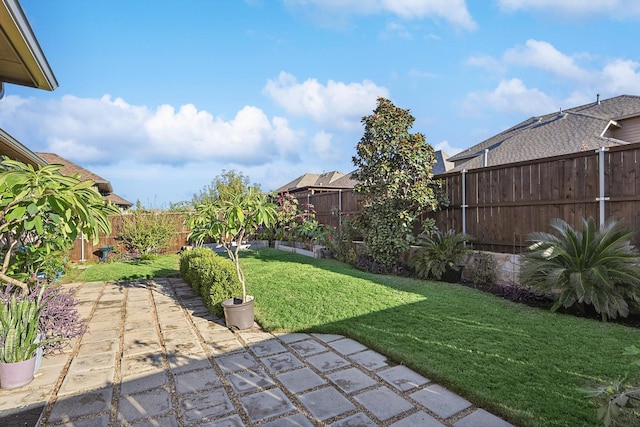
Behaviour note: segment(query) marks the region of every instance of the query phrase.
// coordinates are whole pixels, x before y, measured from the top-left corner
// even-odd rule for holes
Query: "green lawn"
[[[127,262],[116,262],[90,263],[84,264],[67,274],[64,281],[88,282],[99,281],[110,281],[173,276],[179,275],[178,263],[179,259],[179,255],[166,255],[147,260],[139,260]]]
[[[578,387],[597,385],[604,381],[617,378],[629,370],[629,360],[621,355],[625,347],[640,343],[640,329],[558,314],[513,303],[465,286],[364,273],[333,260],[319,260],[272,249],[243,253],[242,262],[247,276],[249,293],[256,296],[256,319],[266,330],[336,333],[351,337],[386,355],[393,361],[407,365],[431,379],[459,393],[476,404],[520,426],[575,426],[596,425],[595,408],[577,391]],[[170,276],[178,274],[178,256],[174,255],[134,264],[106,263],[92,265],[74,280],[82,281],[117,280],[136,278]]]
[[[266,329],[272,331],[299,331],[343,334],[356,339],[391,358],[454,390],[475,403],[517,425],[528,426],[572,426],[595,425],[595,408],[577,391],[577,387],[594,385],[611,378],[615,379],[629,370],[629,360],[620,355],[626,346],[640,343],[640,330],[619,325],[574,317],[516,304],[464,286],[364,273],[333,260],[318,260],[271,249],[248,253],[243,259],[250,293],[256,296],[256,319]]]

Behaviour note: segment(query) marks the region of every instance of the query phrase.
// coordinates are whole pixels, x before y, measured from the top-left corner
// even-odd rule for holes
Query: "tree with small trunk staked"
[[[352,176],[358,183],[353,190],[364,197],[364,204],[358,227],[365,240],[368,254],[377,262],[387,266],[394,264],[402,252],[407,251],[414,240],[413,228],[420,214],[436,210],[445,200],[442,195],[440,182],[433,179],[433,166],[436,161],[434,150],[422,134],[409,132],[415,120],[410,111],[396,107],[389,99],[378,98],[377,107],[372,114],[362,118],[365,133],[357,145],[357,155],[353,157],[353,162],[357,169]]]

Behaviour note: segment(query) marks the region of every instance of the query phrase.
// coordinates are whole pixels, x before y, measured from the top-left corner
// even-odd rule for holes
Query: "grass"
[[[115,261],[111,261],[100,263],[87,263],[75,268],[64,276],[64,282],[79,282],[112,281],[127,280],[145,278],[179,276],[178,264],[179,260],[179,255],[165,255],[149,259],[124,262]]]
[[[349,336],[388,356],[393,361],[407,365],[433,380],[459,393],[469,400],[517,425],[526,426],[572,426],[597,425],[594,406],[577,391],[578,387],[597,385],[621,376],[629,370],[629,360],[622,356],[625,347],[640,343],[640,330],[633,328],[560,314],[516,304],[465,286],[364,273],[333,260],[316,260],[290,253],[266,249],[248,254],[242,259],[250,293],[256,296],[256,319],[266,330],[333,333]]]
[[[595,407],[577,391],[578,387],[598,385],[624,375],[629,369],[629,360],[622,356],[625,347],[640,343],[640,330],[633,328],[560,314],[521,305],[460,285],[364,273],[334,260],[319,260],[272,249],[243,253],[242,263],[247,276],[249,293],[256,296],[256,319],[266,330],[335,333],[351,337],[387,356],[394,362],[404,364],[512,423],[521,426],[596,426]],[[178,255],[173,255],[135,263],[101,263],[92,265],[73,280],[86,281],[106,281],[178,275]]]

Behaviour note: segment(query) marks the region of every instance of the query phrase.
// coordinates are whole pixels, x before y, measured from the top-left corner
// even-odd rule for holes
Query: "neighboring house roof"
[[[58,87],[58,83],[52,71],[21,7],[17,0],[1,0],[0,5],[0,99],[4,91],[4,82],[52,91]]]
[[[337,191],[345,189],[353,189],[359,181],[352,178],[354,171],[344,174],[338,171],[333,171],[321,174],[317,174],[307,173],[284,185],[276,190],[277,193],[289,192],[292,193],[307,191]],[[441,150],[435,151],[436,159],[433,169],[435,175],[443,173],[453,168],[453,164],[447,160],[449,156]]]
[[[640,117],[640,96],[622,95],[617,97],[601,100],[597,98],[596,102],[538,117],[533,117],[482,142],[449,158],[455,165],[452,171],[468,170],[482,167],[526,161],[607,147],[639,142],[640,140],[625,140],[615,138],[616,133],[613,129],[622,127],[622,123],[636,117]]]
[[[117,206],[128,208],[132,206],[132,203],[118,195],[114,193],[109,193],[106,197],[111,203]]]
[[[113,189],[111,183],[107,180],[96,174],[54,153],[35,153],[40,157],[45,160],[47,164],[58,164],[63,165],[59,172],[66,175],[73,175],[78,174],[82,180],[93,180],[99,192],[114,204],[127,208],[132,206],[132,203],[113,193]]]
[[[348,188],[354,188],[351,179],[342,179],[348,176],[338,171],[334,171],[321,174],[317,174],[307,173],[282,186],[276,190],[277,193],[290,192],[299,192],[308,190],[313,191],[335,191]]]
[[[454,167],[454,164],[448,160],[450,156],[441,150],[435,151],[436,161],[433,167],[433,174],[436,175],[444,173],[448,171]]]

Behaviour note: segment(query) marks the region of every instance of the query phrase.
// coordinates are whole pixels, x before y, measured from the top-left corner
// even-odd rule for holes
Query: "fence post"
[[[339,226],[341,226],[342,212],[342,198],[343,192],[340,188],[339,193],[339,201],[338,212]]]
[[[466,169],[463,169],[461,173],[462,185],[462,196],[461,200],[462,216],[462,233],[466,235],[466,210],[467,206],[466,201]]]
[[[599,218],[601,227],[605,222],[605,202],[611,198],[605,196],[605,151],[609,151],[607,147],[601,147],[596,151],[599,156],[599,197],[595,200],[599,201]]]
[[[80,242],[81,240],[81,258],[80,262],[84,263],[85,261],[85,255],[84,238],[84,234],[81,230]]]

